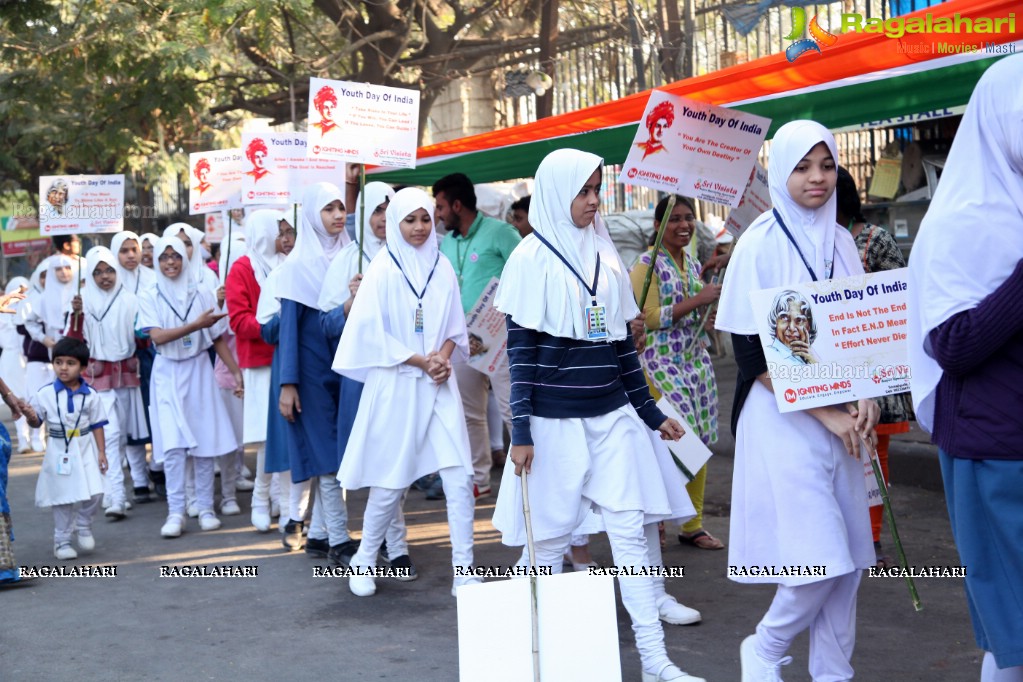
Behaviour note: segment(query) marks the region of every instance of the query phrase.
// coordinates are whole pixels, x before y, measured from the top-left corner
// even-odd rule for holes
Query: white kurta
[[[269,412],[269,399],[271,388],[271,366],[242,368],[245,391],[244,400],[243,443],[260,443],[266,441],[267,424]]]
[[[631,405],[626,405],[607,414],[590,418],[552,419],[533,416],[529,419],[534,442],[534,458],[529,479],[533,540],[540,541],[575,533],[599,532],[604,525],[593,513],[594,506],[614,511],[642,510],[645,524],[676,518],[686,519],[696,515],[677,469],[672,465],[666,448],[659,453],[651,446],[650,431],[640,419]],[[493,520],[494,526],[502,532],[504,545],[521,546],[526,542],[522,505],[521,481],[510,464],[505,468]]]
[[[158,346],[151,377],[150,390],[151,401],[150,410],[154,451],[161,456],[170,449],[187,448],[192,456],[213,457],[233,452],[239,447],[228,411],[220,394],[207,351],[215,338],[226,331],[226,322],[222,320],[212,327],[190,335],[191,346],[186,348],[182,339]],[[195,293],[193,302],[183,310],[174,311],[158,292],[157,286],[142,293],[137,328],[144,330],[152,328],[170,329],[179,327],[198,318],[203,312],[215,307],[215,294],[201,286]],[[182,313],[184,320],[176,318]]]
[[[95,495],[103,493],[103,478],[98,465],[98,453],[93,436],[90,432],[83,436],[71,437],[67,447],[71,474],[67,475],[57,474],[58,460],[65,456],[65,441],[60,435],[49,438],[37,483],[35,499],[37,508],[87,501]],[[74,395],[75,412],[67,411],[67,391],[61,391],[59,398],[52,384],[40,389],[29,401],[46,429],[60,429],[62,423],[67,432],[80,428],[101,425],[107,420],[97,392],[93,391],[84,396]],[[62,400],[58,416],[57,399]]]
[[[450,467],[461,467],[468,476],[473,475],[463,408],[457,386],[453,378],[438,386],[429,377],[417,370],[418,377],[400,367],[372,368],[367,378],[350,438],[337,476],[343,488],[352,490],[370,486],[402,490],[422,476]]]

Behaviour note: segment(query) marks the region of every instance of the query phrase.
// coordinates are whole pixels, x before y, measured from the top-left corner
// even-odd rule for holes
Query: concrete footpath
[[[451,597],[450,549],[443,502],[427,502],[419,491],[411,491],[406,507],[411,553],[421,576],[410,584],[379,579],[375,597],[358,599],[348,591],[345,579],[313,577],[313,568],[326,562],[282,550],[279,533],[257,534],[248,523],[249,494],[240,494],[243,515],[223,518],[219,531],[201,532],[193,519],[181,539],[163,540],[158,533],[167,511],[164,501],[136,506],[125,521],[111,523],[100,517],[95,524],[96,552],[73,562],[57,562],[52,555],[52,513],[32,506],[41,454],[13,455],[9,486],[18,564],[31,567],[74,564],[116,566],[116,578],[40,578],[18,587],[0,589],[0,680],[290,680],[414,680],[425,682],[492,679],[488,670],[472,670],[459,678],[455,598]],[[950,680],[962,682],[979,679],[979,653],[973,640],[961,578],[917,578],[923,611],[914,613],[904,579],[864,577],[859,594],[857,645],[853,661],[859,680]],[[714,682],[739,680],[738,644],[752,631],[772,598],[773,587],[740,585],[727,580],[727,551],[711,552],[680,546],[670,528],[664,564],[685,567],[685,578],[669,579],[668,591],[703,613],[703,624],[688,627],[664,626],[670,655],[684,669]],[[934,451],[919,432],[898,437],[892,447],[893,501],[910,565],[952,567],[960,563],[951,538]],[[709,467],[705,526],[727,544],[733,444],[727,426],[735,375],[731,358],[717,361],[722,407],[722,436]],[[478,500],[475,539],[478,566],[513,564],[519,552],[502,545],[490,522],[495,497]],[[160,578],[161,567],[198,564],[258,566],[256,578]],[[641,673],[627,614],[618,604],[623,681],[638,682]],[[782,672],[788,682],[808,681],[806,635],[790,651],[795,661]],[[367,492],[349,494],[350,527],[357,535]],[[594,536],[591,549],[599,564],[613,564],[605,537]],[[564,655],[586,655],[585,622],[578,623],[579,647]],[[503,638],[503,623],[495,612],[492,636]]]

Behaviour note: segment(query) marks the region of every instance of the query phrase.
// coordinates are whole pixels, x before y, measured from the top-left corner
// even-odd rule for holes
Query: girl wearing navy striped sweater
[[[528,220],[536,232],[524,239],[512,254],[504,270],[495,306],[507,315],[513,423],[511,457],[515,475],[530,474],[532,522],[538,564],[559,572],[572,534],[592,508],[601,511],[617,566],[650,566],[644,524],[672,517],[672,503],[647,433],[659,430],[663,439],[678,439],[685,433],[676,421],[666,418],[651,399],[626,323],[638,315],[629,279],[598,214],[602,158],[568,148],[549,154],[539,167]],[[680,671],[668,658],[658,617],[657,594],[653,578],[620,579],[623,602],[631,617],[642,664],[644,682],[674,681],[703,682]],[[504,544],[524,546],[520,481],[507,467],[493,522],[502,531]]]

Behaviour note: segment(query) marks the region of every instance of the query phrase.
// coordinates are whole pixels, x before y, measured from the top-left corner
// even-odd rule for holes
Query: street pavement
[[[450,552],[443,502],[426,501],[422,492],[411,490],[406,507],[411,553],[421,576],[409,584],[380,579],[376,596],[358,599],[347,590],[346,579],[313,577],[313,569],[327,562],[283,550],[278,533],[257,534],[248,523],[249,494],[241,494],[242,516],[222,517],[222,529],[202,533],[193,519],[180,539],[166,540],[158,534],[167,510],[164,501],[134,507],[125,521],[112,523],[99,516],[95,524],[96,551],[73,562],[57,562],[52,555],[52,513],[32,505],[41,454],[13,455],[9,483],[18,564],[32,568],[64,564],[117,566],[115,578],[42,578],[0,591],[0,681],[30,680],[307,680],[452,682],[459,679],[456,606],[451,594]],[[859,591],[857,644],[852,663],[860,681],[979,680],[980,653],[974,642],[961,578],[917,578],[923,610],[915,613],[903,579],[864,577]],[[669,654],[683,669],[714,682],[739,681],[739,643],[751,632],[771,601],[774,587],[735,584],[727,579],[727,551],[706,551],[679,545],[670,527],[664,564],[685,567],[685,578],[668,579],[668,591],[704,614],[699,626],[664,626]],[[893,444],[893,503],[910,565],[959,566],[940,489],[935,450],[918,431],[897,438]],[[731,358],[716,361],[720,388],[722,437],[709,466],[704,526],[727,544],[733,443],[727,427],[735,374]],[[478,499],[475,532],[477,565],[506,566],[515,562],[519,551],[503,546],[490,523],[495,497]],[[258,566],[256,578],[159,577],[161,567],[198,564]],[[638,682],[640,669],[627,614],[618,602],[623,681]],[[795,660],[782,671],[787,682],[807,681],[807,638],[804,633],[789,652]],[[359,529],[367,491],[357,491],[348,495],[352,532]],[[606,538],[594,535],[591,552],[600,564],[613,565]],[[579,646],[563,654],[586,656],[585,622],[578,623]],[[460,679],[484,682],[491,678],[486,669],[469,671]],[[503,625],[496,613],[491,634],[503,638]]]

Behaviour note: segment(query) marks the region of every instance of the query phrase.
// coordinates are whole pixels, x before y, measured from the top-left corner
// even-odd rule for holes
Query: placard
[[[189,157],[189,203],[191,216],[241,206],[241,178],[244,171],[243,157],[240,148],[214,151],[191,153]]]
[[[675,459],[685,467],[683,474],[687,480],[692,480],[713,454],[696,433],[679,414],[674,407],[666,397],[662,397],[656,404],[666,417],[674,419],[685,429],[685,433],[681,439],[677,441],[668,440],[664,442]]]
[[[618,181],[627,184],[639,184],[661,191],[672,192],[733,207],[738,205],[769,126],[770,119],[676,96],[655,89],[650,95],[645,112]]]
[[[67,176],[40,176],[39,195],[40,199],[39,222],[41,235],[45,237],[74,234],[99,234],[123,231],[123,222],[125,183],[123,175],[71,175]]]
[[[262,131],[242,133],[242,147],[245,157],[245,170],[242,175],[242,200],[245,205],[256,204],[283,205],[301,202],[302,191],[306,186],[318,182],[328,182],[342,187],[345,179],[345,162],[332,158],[310,158],[307,149],[307,132],[277,133]]]
[[[772,205],[769,191],[767,171],[759,162],[755,162],[754,167],[745,190],[738,205],[731,210],[725,225],[727,231],[737,238],[762,214],[771,209]]]
[[[332,158],[350,162],[392,167],[415,168],[418,135],[420,92],[415,90],[316,78],[310,80],[310,94],[308,116],[308,156],[316,158]]]
[[[868,193],[868,195],[880,198],[892,199],[897,194],[901,179],[902,163],[899,159],[881,158],[876,164]]]
[[[908,268],[751,292],[750,297],[779,411],[788,412],[909,391],[910,369],[908,362],[907,321]]]
[[[477,301],[466,315],[466,323],[471,347],[477,343],[482,347],[482,351],[469,357],[468,364],[477,370],[491,376],[506,362],[507,342],[507,327],[505,314],[494,308],[493,303],[499,284],[498,278],[491,278]]]

